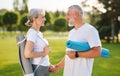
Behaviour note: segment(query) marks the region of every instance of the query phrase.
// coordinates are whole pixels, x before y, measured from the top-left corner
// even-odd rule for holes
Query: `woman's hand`
[[[53,65],[49,67],[49,71],[53,73],[54,73],[58,72],[60,68],[59,67],[58,65]]]
[[[50,53],[50,48],[51,47],[47,46],[45,47],[43,52],[44,56],[48,55],[49,51]]]

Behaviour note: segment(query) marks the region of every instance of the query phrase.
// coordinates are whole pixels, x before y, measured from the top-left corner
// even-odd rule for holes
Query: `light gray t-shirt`
[[[81,58],[81,57],[74,59],[70,59],[66,54],[65,59],[65,63],[64,72],[63,76],[91,76],[92,72],[93,62],[94,62],[94,58]],[[101,42],[97,31],[94,27],[87,23],[84,24],[84,25],[77,29],[78,30],[72,29],[69,33],[68,40],[70,40],[80,42],[88,42],[88,43],[91,48],[97,46],[101,46]],[[67,51],[70,49],[68,48],[65,50]]]
[[[44,48],[48,45],[48,41],[44,38],[43,37],[42,33],[41,32],[37,32],[37,31],[31,28],[30,28],[27,33],[27,41],[29,41],[29,40],[33,42],[34,44],[33,52],[43,52]],[[47,55],[43,57],[39,57],[31,59],[31,63],[37,65],[39,64],[43,66],[49,66],[49,64],[50,64],[48,55]]]

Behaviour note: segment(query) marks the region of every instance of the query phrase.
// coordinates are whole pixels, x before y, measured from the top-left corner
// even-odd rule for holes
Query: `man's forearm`
[[[94,47],[89,50],[90,51],[82,52],[78,52],[79,57],[90,58],[96,58],[100,57],[101,53],[101,47],[99,45],[98,47]]]
[[[64,67],[65,60],[65,56],[56,66],[57,67],[60,69]]]

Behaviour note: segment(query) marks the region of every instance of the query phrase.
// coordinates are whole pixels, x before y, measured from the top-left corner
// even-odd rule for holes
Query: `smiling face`
[[[44,26],[46,20],[45,15],[45,13],[43,11],[42,14],[41,12],[35,20],[36,24],[36,25],[40,26]]]
[[[66,16],[66,20],[69,22],[69,26],[74,26],[74,15],[75,15],[73,10],[71,9],[69,9]]]
[[[68,9],[67,16],[66,14],[66,19],[69,23],[69,26],[73,26],[77,25],[79,24],[77,23],[82,21],[82,16],[79,12],[78,10],[74,9]]]

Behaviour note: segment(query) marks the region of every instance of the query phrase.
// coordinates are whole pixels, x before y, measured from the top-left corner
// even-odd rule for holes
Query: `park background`
[[[20,34],[26,34],[26,30],[30,29],[23,24],[27,21],[27,17],[28,11],[32,8],[41,8],[46,10],[46,20],[45,26],[40,29],[43,33],[44,37],[48,40],[52,50],[49,55],[51,64],[56,64],[64,57],[65,53],[65,46],[68,35],[69,30],[70,30],[74,27],[68,27],[68,24],[65,18],[67,6],[68,7],[71,5],[76,4],[80,5],[85,11],[85,21],[93,25],[99,32],[100,37],[102,44],[103,47],[109,49],[110,51],[110,56],[108,59],[104,58],[96,58],[94,63],[93,72],[92,76],[120,76],[120,27],[120,0],[61,0],[63,4],[61,4],[60,8],[55,4],[60,3],[59,0],[38,0],[44,5],[35,6],[35,2],[39,1],[37,0],[0,0],[0,72],[0,76],[23,76],[21,68],[19,63],[18,56],[18,49],[16,41],[16,37]],[[59,73],[51,74],[51,76],[62,76],[63,70],[63,69],[58,72]],[[1,5],[5,5],[6,2],[8,7],[3,8]],[[12,3],[12,8],[8,8],[11,6],[9,6],[10,2],[9,1],[13,2]],[[52,7],[57,7],[54,9],[50,9],[53,8],[49,6],[56,5]],[[67,5],[65,6],[63,8],[63,5]],[[44,6],[48,6],[48,8],[46,7]],[[52,4],[50,5],[47,4]]]

